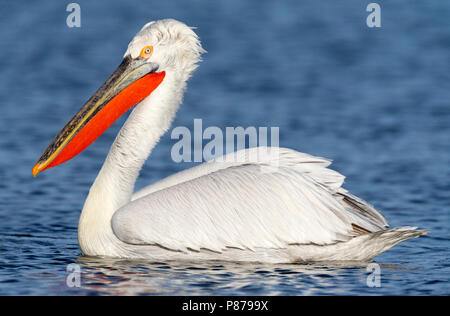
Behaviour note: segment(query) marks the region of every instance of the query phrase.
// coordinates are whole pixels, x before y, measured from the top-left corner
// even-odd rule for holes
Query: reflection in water
[[[107,295],[229,295],[257,295],[261,293],[268,295],[284,294],[288,295],[313,294],[319,289],[322,293],[327,289],[334,294],[348,292],[348,278],[353,276],[354,287],[359,287],[365,283],[367,262],[342,263],[298,264],[284,264],[274,265],[258,263],[238,263],[213,261],[209,262],[150,262],[120,259],[105,259],[86,257],[81,257],[75,262],[81,266],[81,287],[83,293]],[[391,265],[383,264],[380,269],[393,271],[407,269],[399,265]]]

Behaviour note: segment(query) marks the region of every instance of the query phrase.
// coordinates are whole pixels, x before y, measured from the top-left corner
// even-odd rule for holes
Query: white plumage
[[[165,79],[152,94],[136,106],[117,137],[99,174],[89,193],[80,219],[79,230],[80,247],[85,255],[160,260],[186,259],[199,260],[211,259],[220,260],[276,262],[338,260],[368,260],[401,241],[426,233],[409,227],[384,230],[387,223],[382,215],[366,202],[352,195],[341,187],[344,176],[328,168],[329,160],[282,148],[254,148],[237,152],[221,161],[212,161],[171,176],[139,191],[133,195],[134,185],[142,166],[159,139],[168,129],[182,99],[187,80],[195,69],[203,51],[197,36],[189,27],[172,19],[148,23],[131,42],[125,55],[136,59],[143,46],[152,45],[155,53],[149,58],[167,73]]]

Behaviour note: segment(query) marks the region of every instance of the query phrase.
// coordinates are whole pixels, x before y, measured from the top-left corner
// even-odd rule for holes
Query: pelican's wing
[[[116,212],[112,220],[113,230],[117,237],[125,243],[143,245],[159,245],[169,249],[181,251],[207,249],[219,252],[230,247],[245,249],[266,248],[283,248],[292,244],[328,244],[346,240],[358,235],[379,230],[387,225],[383,216],[370,205],[341,188],[344,178],[341,174],[327,168],[331,161],[286,149],[254,148],[227,155],[223,160],[208,162],[165,179],[137,193],[133,201]]]

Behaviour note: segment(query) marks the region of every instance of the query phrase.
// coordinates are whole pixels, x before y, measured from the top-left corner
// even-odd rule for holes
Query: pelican
[[[238,151],[170,176],[134,193],[134,185],[144,163],[161,137],[168,130],[181,103],[188,80],[196,69],[204,51],[195,32],[183,23],[172,19],[147,23],[131,41],[118,68],[54,138],[33,168],[33,176],[73,158],[92,143],[125,112],[134,107],[115,140],[100,171],[89,192],[79,220],[78,239],[82,253],[87,256],[157,260],[216,260],[279,263],[333,261],[368,261],[402,241],[428,233],[415,227],[402,227],[387,229],[388,224],[382,214],[371,205],[342,188],[344,176],[328,168],[330,160],[284,148],[258,147]]]

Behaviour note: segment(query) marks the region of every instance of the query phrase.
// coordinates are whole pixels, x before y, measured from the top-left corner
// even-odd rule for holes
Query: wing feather
[[[227,248],[253,249],[258,248],[284,248],[292,244],[329,244],[347,240],[357,235],[380,230],[387,224],[383,216],[370,205],[341,188],[344,177],[337,172],[327,168],[331,161],[283,148],[269,149],[254,148],[240,151],[222,159],[206,163],[165,179],[139,192],[133,197],[133,201],[116,212],[112,221],[113,231],[119,239],[126,243],[142,245],[158,245],[176,251],[199,251],[203,249],[220,252]]]

